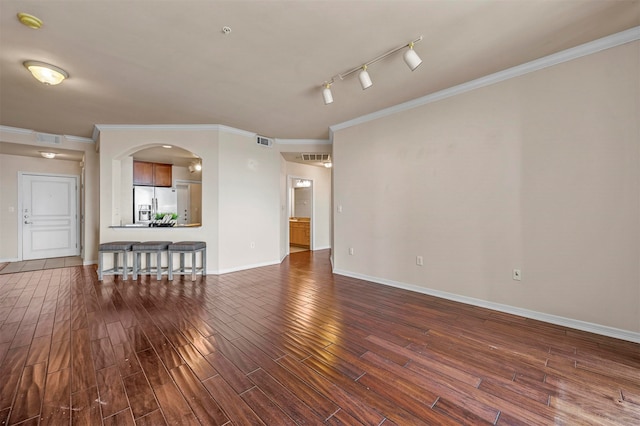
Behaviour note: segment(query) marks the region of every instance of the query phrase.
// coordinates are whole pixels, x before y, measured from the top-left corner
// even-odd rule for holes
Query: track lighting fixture
[[[332,93],[330,89],[331,85],[331,83],[326,83],[324,88],[323,91],[323,97],[325,105],[331,104],[333,102],[333,98]]]
[[[403,57],[405,62],[413,72],[422,62],[421,59],[413,49],[414,44],[412,41],[409,45],[409,49],[405,51]]]
[[[202,166],[201,162],[192,162],[188,167],[188,169],[190,173],[199,172],[202,170]]]
[[[423,39],[421,35],[420,37],[403,45],[389,51],[359,66],[340,74],[337,74],[322,85],[322,93],[325,105],[333,103],[333,97],[330,88],[333,83],[338,79],[343,80],[347,77],[359,71],[358,77],[363,90],[368,88],[373,85],[371,78],[367,70],[369,66],[403,49],[408,48],[408,50],[404,53],[403,58],[407,66],[413,71],[423,62],[413,48],[415,44]]]
[[[359,74],[359,79],[363,90],[364,90],[372,86],[372,81],[367,71],[367,65],[362,66],[362,70]]]

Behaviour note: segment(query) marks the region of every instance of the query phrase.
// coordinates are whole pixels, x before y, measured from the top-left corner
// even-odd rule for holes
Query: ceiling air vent
[[[257,136],[256,139],[258,145],[266,147],[272,147],[273,143],[273,140],[262,136]]]
[[[59,135],[44,133],[36,132],[36,140],[39,142],[51,144],[61,144],[62,140],[61,136]]]
[[[305,161],[318,162],[322,162],[329,161],[330,159],[330,154],[326,153],[303,153],[302,156],[302,160]]]

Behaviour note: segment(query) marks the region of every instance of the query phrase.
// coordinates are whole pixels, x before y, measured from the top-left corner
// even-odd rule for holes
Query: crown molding
[[[33,130],[29,129],[25,129],[13,127],[8,126],[0,125],[0,132],[12,134],[22,134],[20,135],[29,134],[33,134],[36,132]]]
[[[277,139],[276,137],[275,142],[276,144],[285,145],[330,145],[332,140],[326,139]]]
[[[90,143],[95,143],[94,139],[90,138],[81,137],[69,135],[62,135],[65,139],[71,142]]]
[[[332,273],[336,274],[402,289],[432,296],[444,299],[507,313],[566,327],[632,342],[640,343],[640,333],[574,319],[559,316],[489,301],[455,294],[387,279],[369,276],[362,274],[344,270],[334,269]]]
[[[4,133],[18,135],[36,135],[40,133],[31,129],[26,129],[0,125],[0,133]],[[59,136],[64,139],[70,142],[91,143],[95,143],[94,139],[90,138],[81,137],[70,135],[63,135],[51,134],[54,136]]]
[[[640,40],[640,25],[625,31],[592,41],[566,50],[495,73],[418,98],[350,120],[330,126],[330,135],[333,140],[333,132],[351,127],[435,102],[467,92],[517,77],[592,54],[628,43]]]
[[[247,137],[255,137],[256,133],[243,130],[224,125],[214,124],[168,124],[146,125],[128,124],[124,125],[106,124],[94,124],[93,140],[97,140],[100,132],[108,130],[113,131],[149,130],[178,131],[215,131],[240,135]]]

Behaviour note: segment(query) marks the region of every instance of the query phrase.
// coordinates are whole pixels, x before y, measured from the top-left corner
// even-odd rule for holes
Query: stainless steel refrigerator
[[[157,213],[174,214],[178,214],[177,203],[177,193],[174,188],[162,187],[138,186],[134,186],[133,190],[134,192],[134,223],[149,223],[154,219]]]

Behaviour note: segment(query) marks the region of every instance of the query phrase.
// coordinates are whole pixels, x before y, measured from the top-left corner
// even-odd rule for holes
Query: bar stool
[[[151,275],[152,271],[155,271],[157,276],[157,280],[161,280],[161,276],[163,272],[162,267],[162,253],[167,251],[168,247],[172,242],[170,241],[148,241],[132,245],[133,257],[133,279],[137,280],[139,272],[141,274]],[[151,254],[156,253],[156,264],[155,268],[151,266]],[[145,268],[141,268],[141,258],[142,254],[146,254],[146,259]]]
[[[201,273],[202,277],[206,275],[206,243],[199,241],[184,241],[171,244],[168,247],[168,279],[173,281],[173,275],[191,275],[191,280],[194,281],[197,273]],[[190,253],[192,258],[190,271],[185,269],[184,255]],[[173,270],[173,254],[180,254],[180,268]],[[196,254],[201,252],[201,268],[197,268],[196,263]]]
[[[133,243],[137,245],[138,241],[117,241],[113,242],[103,243],[99,245],[98,258],[98,268],[97,272],[99,281],[103,281],[103,275],[122,275],[123,279],[127,280],[129,268],[127,265],[128,252],[131,252]],[[103,255],[106,253],[113,253],[113,269],[103,270]],[[119,261],[119,254],[122,254],[122,267],[118,267]]]

